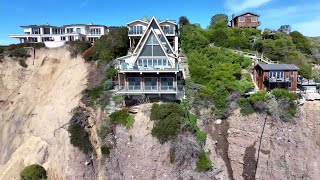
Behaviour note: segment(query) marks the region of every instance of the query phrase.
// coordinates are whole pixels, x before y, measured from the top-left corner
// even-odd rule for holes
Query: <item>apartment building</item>
[[[134,47],[132,51],[126,56],[116,59],[116,67],[118,71],[117,79],[118,83],[117,90],[117,94],[121,94],[126,95],[126,97],[134,98],[149,97],[158,97],[170,99],[181,99],[183,95],[183,84],[184,76],[183,69],[178,54],[178,36],[176,23],[172,21],[162,21],[158,22],[154,16],[150,21],[135,20],[127,24],[129,27],[128,36],[130,40],[131,47]]]
[[[109,31],[107,27],[103,25],[95,25],[91,23],[87,25],[85,24],[74,24],[59,26],[52,26],[48,24],[44,25],[33,25],[21,26],[23,29],[23,33],[19,34],[10,34],[9,37],[14,38],[18,38],[20,41],[20,43],[33,42],[47,42],[52,41],[56,42],[77,41],[89,41],[93,42],[103,35],[107,34]]]

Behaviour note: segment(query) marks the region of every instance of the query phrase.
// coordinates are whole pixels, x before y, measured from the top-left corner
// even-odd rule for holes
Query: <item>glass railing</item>
[[[137,34],[138,35],[142,35],[144,32],[144,30],[129,30],[128,33],[130,35]]]
[[[133,71],[171,71],[178,71],[183,70],[183,65],[179,63],[174,66],[168,65],[141,65],[130,63],[121,63],[119,64],[119,68],[120,70]]]
[[[290,78],[278,77],[266,77],[265,80],[271,82],[291,82]]]
[[[165,85],[155,86],[144,86],[143,89],[140,85],[136,85],[132,86],[133,85],[125,86],[120,86],[120,85],[116,87],[117,92],[118,91],[125,92],[129,91],[132,92],[138,91],[145,92],[153,91],[160,92],[177,91],[177,90],[176,86],[169,86]]]

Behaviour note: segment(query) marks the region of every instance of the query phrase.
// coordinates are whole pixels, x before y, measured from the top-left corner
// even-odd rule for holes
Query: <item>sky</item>
[[[19,43],[17,39],[7,37],[9,34],[24,33],[20,25],[43,24],[58,25],[83,23],[88,25],[91,21],[94,24],[102,24],[108,26],[124,26],[128,22],[146,16],[150,18],[154,16],[158,19],[165,20],[163,19],[178,20],[180,16],[187,16],[191,23],[199,23],[204,29],[209,25],[211,16],[220,13],[227,14],[230,18],[233,13],[237,15],[249,11],[260,15],[261,24],[260,29],[268,28],[273,29],[278,29],[281,25],[290,24],[293,30],[297,30],[307,36],[320,36],[320,0],[164,0],[158,1],[148,0],[0,0],[0,45],[5,45],[13,43]]]

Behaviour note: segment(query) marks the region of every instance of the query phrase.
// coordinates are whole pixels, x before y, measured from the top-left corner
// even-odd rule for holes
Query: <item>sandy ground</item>
[[[320,102],[315,101],[313,102],[307,102],[300,108],[301,114],[294,123],[287,123],[280,121],[276,121],[268,117],[262,140],[260,155],[257,167],[257,172],[255,172],[256,162],[258,153],[259,141],[260,138],[265,116],[254,114],[246,117],[240,116],[238,111],[233,114],[229,119],[230,126],[228,138],[229,146],[228,152],[233,172],[234,179],[253,179],[256,173],[256,179],[310,179],[317,180],[320,176],[320,127]]]
[[[0,63],[0,166],[0,179],[19,179],[19,172],[26,166],[35,163],[41,164],[46,168],[51,179],[82,179],[86,176],[83,165],[85,158],[79,151],[70,144],[68,132],[64,129],[60,129],[54,133],[54,130],[67,123],[70,119],[72,115],[70,111],[78,105],[81,97],[81,93],[86,86],[88,70],[88,66],[81,57],[77,58],[71,59],[68,52],[64,49],[54,49],[48,50],[42,49],[36,51],[36,56],[34,61],[32,57],[27,60],[28,68],[23,68],[15,61],[7,59]]]

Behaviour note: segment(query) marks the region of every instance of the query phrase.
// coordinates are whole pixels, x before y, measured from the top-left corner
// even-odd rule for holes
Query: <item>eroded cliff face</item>
[[[233,173],[233,178],[237,179],[318,179],[320,176],[320,168],[319,164],[320,160],[320,145],[319,141],[320,137],[320,102],[307,102],[300,108],[301,116],[290,122],[284,122],[267,117],[266,122],[265,130],[262,137],[260,153],[258,163],[257,160],[258,152],[263,125],[266,116],[261,114],[255,114],[243,117],[237,110],[228,120],[229,124],[229,130],[227,139],[229,144],[228,153]]]
[[[31,58],[27,59],[28,68],[24,68],[19,65],[17,61],[10,59],[5,59],[0,65],[0,172],[0,179],[20,179],[19,172],[26,166],[35,163],[43,165],[47,170],[50,179],[82,179],[86,177],[92,177],[90,167],[83,164],[86,158],[81,152],[70,144],[69,137],[67,130],[63,128],[55,131],[59,127],[69,122],[72,115],[71,110],[79,105],[82,91],[86,88],[88,70],[88,66],[82,58],[70,58],[69,53],[66,49],[60,48],[51,50],[41,49],[36,51],[35,59]]]

